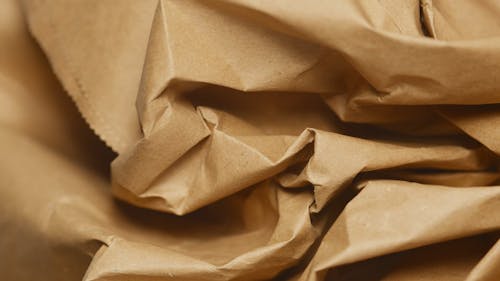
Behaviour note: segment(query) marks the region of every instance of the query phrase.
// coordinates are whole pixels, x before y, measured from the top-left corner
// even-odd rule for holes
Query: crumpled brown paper
[[[0,69],[0,141],[0,226],[1,280],[293,280],[500,280],[500,175],[499,171],[500,133],[500,6],[496,1],[394,0],[364,1],[243,1],[23,0],[24,18],[16,1],[2,2]],[[53,70],[91,129],[118,154],[111,164],[111,181],[105,173],[113,154],[96,141],[53,77]],[[46,55],[51,68],[27,32],[24,19]]]

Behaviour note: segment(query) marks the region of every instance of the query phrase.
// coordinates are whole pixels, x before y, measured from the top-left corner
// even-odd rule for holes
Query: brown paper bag
[[[247,0],[199,1],[23,0],[23,13],[17,1],[1,2],[0,59],[0,201],[0,257],[7,262],[0,265],[0,280],[496,280],[500,278],[500,204],[499,167],[500,39],[500,6],[494,1],[255,1]],[[28,33],[26,24],[48,59],[50,66]],[[68,101],[54,75],[78,107]],[[93,132],[117,154],[99,142]]]

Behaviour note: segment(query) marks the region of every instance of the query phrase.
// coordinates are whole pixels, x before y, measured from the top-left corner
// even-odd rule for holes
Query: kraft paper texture
[[[493,0],[352,0],[268,1],[246,0],[5,0],[0,2],[0,280],[164,281],[174,280],[415,281],[434,280],[499,281],[500,273],[500,2]]]

